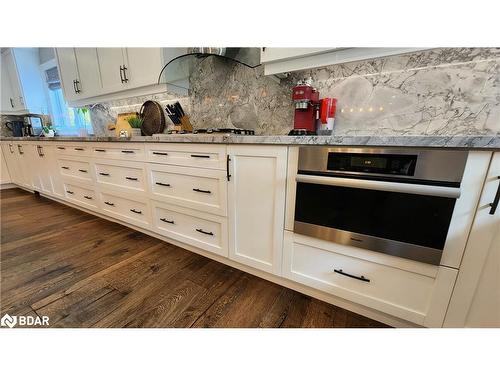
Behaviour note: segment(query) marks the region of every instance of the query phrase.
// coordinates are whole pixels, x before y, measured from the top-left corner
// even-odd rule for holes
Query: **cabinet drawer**
[[[227,237],[228,237],[227,226],[227,219],[222,217],[173,206],[167,205],[153,201],[153,230],[161,234],[171,238],[197,247],[224,256],[228,256]]]
[[[184,144],[150,144],[146,146],[146,152],[147,160],[153,162],[175,165],[226,170],[226,145],[196,144],[197,145]]]
[[[149,227],[151,222],[150,217],[150,210],[147,201],[123,198],[112,193],[104,192],[100,192],[99,198],[100,200],[102,210],[109,215],[129,223],[143,227]]]
[[[55,149],[57,154],[61,155],[80,156],[89,156],[90,154],[90,148],[87,144],[81,145],[83,144],[56,144]]]
[[[397,268],[345,255],[311,246],[294,240],[294,234],[286,231],[283,266],[283,273],[284,277],[329,293],[336,296],[398,317],[419,324],[424,324],[436,285],[438,271],[435,277],[411,272]],[[443,295],[442,299],[449,299],[449,295]],[[451,293],[452,284],[448,291]]]
[[[66,198],[76,204],[84,206],[88,208],[96,209],[98,206],[95,192],[93,189],[74,185],[75,184],[65,183],[64,186],[64,193]]]
[[[220,215],[227,215],[227,188],[226,175],[225,171],[173,166],[164,166],[152,164],[148,165],[150,176],[152,198],[172,203],[186,207]]]
[[[140,192],[145,192],[145,176],[144,169],[140,163],[134,163],[134,166],[124,166],[101,162],[95,162],[96,177],[96,181],[101,184],[105,185],[109,187],[114,187],[128,189]]]
[[[62,176],[76,178],[86,182],[92,182],[92,177],[90,163],[88,162],[69,159],[58,159],[59,170]]]
[[[144,146],[136,143],[128,143],[125,145],[115,145],[107,143],[106,144],[102,143],[104,144],[91,145],[91,152],[92,156],[101,158],[105,158],[119,160],[134,160],[141,161],[145,159],[145,153]]]

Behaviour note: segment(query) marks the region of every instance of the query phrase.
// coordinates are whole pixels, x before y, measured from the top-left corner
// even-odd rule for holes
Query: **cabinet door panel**
[[[81,90],[80,97],[82,98],[86,98],[100,95],[102,90],[101,81],[97,56],[97,48],[75,48],[75,52],[79,76],[79,89]]]
[[[228,146],[228,152],[230,159],[230,171],[231,177],[228,185],[230,233],[230,245],[229,258],[239,262],[269,272],[280,275],[281,271],[282,248],[283,244],[286,171],[287,148],[278,146]]]
[[[0,88],[1,96],[0,111],[4,113],[12,112],[16,110],[14,99],[14,94],[9,73],[7,66],[7,53],[2,53],[0,63],[1,71],[0,82],[1,86]]]
[[[129,80],[128,85],[131,87],[138,87],[156,84],[162,67],[162,50],[159,48],[129,48],[125,49],[127,65],[126,75]]]
[[[124,64],[123,48],[97,48],[98,61],[101,74],[101,78],[103,91],[105,93],[120,91],[129,88],[128,84],[122,82],[122,78],[120,74],[120,69]]]
[[[75,89],[74,81],[80,78],[78,76],[77,62],[74,49],[72,48],[57,48],[56,50],[59,67],[59,72],[63,87],[64,90],[65,100],[70,101],[78,99],[79,97]]]

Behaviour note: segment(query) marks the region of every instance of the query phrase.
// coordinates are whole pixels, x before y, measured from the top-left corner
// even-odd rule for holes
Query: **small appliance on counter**
[[[337,103],[337,99],[333,98],[324,98],[320,100],[320,114],[319,119],[317,122],[317,133],[320,135],[331,135],[333,130],[334,123]]]
[[[24,133],[24,122],[22,121],[10,121],[5,123],[5,125],[10,132],[11,130],[13,138],[14,137],[23,137]]]
[[[290,131],[289,135],[316,135],[316,122],[319,118],[319,109],[320,105],[319,96],[319,92],[312,85],[312,78],[299,81],[293,89],[292,99],[293,99],[295,108],[294,117],[294,128]]]

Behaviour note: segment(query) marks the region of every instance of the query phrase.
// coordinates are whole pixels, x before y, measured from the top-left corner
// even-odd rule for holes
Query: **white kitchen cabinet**
[[[10,153],[9,149],[5,150],[5,148],[3,144],[0,151],[0,184],[2,185],[11,183],[12,181],[10,174],[9,169],[7,165],[5,153]]]
[[[40,142],[35,145],[34,148],[36,152],[34,156],[33,165],[33,171],[34,179],[36,179],[39,184],[40,192],[51,195],[53,194],[52,180],[51,178],[52,170],[52,166],[51,164],[52,160],[50,156],[51,154],[51,149],[53,146]]]
[[[127,76],[126,77],[127,72],[123,70],[124,65],[126,65],[124,53],[124,48],[97,48],[97,53],[98,63],[100,68],[101,80],[104,93],[116,92],[128,89],[130,86],[126,80]]]
[[[321,67],[329,65],[344,63],[412,52],[422,50],[422,48],[271,48],[265,47],[261,52],[261,62],[264,66],[264,75],[270,75]]]
[[[229,258],[261,270],[280,275],[281,268],[284,222],[286,174],[287,146],[253,146],[239,145],[237,146],[228,146],[229,168],[230,180],[228,184],[229,228]]]
[[[163,54],[161,48],[126,48],[124,51],[124,64],[126,68],[126,76],[130,82],[126,83],[132,88],[146,86],[156,84],[158,80],[159,74],[163,66]]]
[[[444,325],[446,327],[495,327],[500,328],[500,206],[495,211],[491,205],[500,192],[500,152],[495,152],[492,158],[470,234],[467,243],[456,283],[447,313]]]
[[[7,49],[1,53],[1,59],[0,63],[1,67],[1,98],[2,96],[1,105],[2,103],[1,112],[4,113],[16,113],[25,112],[26,110],[24,103],[24,99],[21,93],[21,88],[16,66],[15,58],[11,49]]]
[[[66,100],[69,102],[86,98],[97,96],[102,94],[102,88],[101,79],[97,57],[97,52],[96,48],[57,48],[56,50],[59,66],[60,75],[62,82]]]

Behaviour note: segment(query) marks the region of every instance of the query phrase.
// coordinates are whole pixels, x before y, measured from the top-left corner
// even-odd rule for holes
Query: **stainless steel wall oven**
[[[463,151],[361,148],[339,148],[306,146],[300,148],[296,192],[294,232],[327,240],[433,264],[439,264],[456,202],[460,195],[460,185],[468,153]]]

